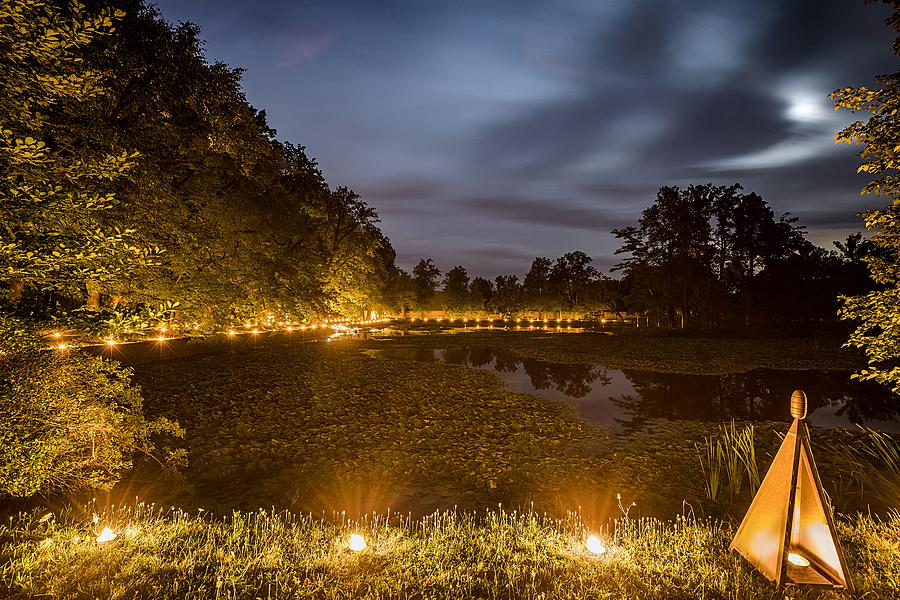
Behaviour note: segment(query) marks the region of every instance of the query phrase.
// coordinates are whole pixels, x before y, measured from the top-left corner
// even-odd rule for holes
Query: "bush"
[[[111,361],[74,351],[49,351],[39,349],[34,336],[21,328],[15,329],[8,320],[0,325],[0,435],[0,495],[25,496],[40,493],[110,488],[130,466],[135,452],[151,453],[151,436],[157,432],[182,433],[177,425],[165,420],[148,422],[142,414],[142,400],[138,388],[130,383],[130,371]]]

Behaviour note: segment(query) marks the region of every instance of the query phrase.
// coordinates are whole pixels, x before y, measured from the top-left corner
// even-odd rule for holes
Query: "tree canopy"
[[[831,93],[836,108],[868,113],[869,119],[856,121],[835,135],[836,143],[863,145],[859,155],[861,163],[857,171],[874,176],[862,189],[862,195],[880,195],[890,199],[888,206],[863,212],[864,225],[872,234],[869,240],[871,250],[863,256],[872,278],[879,287],[864,294],[842,296],[841,316],[858,324],[848,340],[848,345],[864,349],[868,359],[868,366],[855,375],[862,380],[873,380],[891,387],[894,392],[900,394],[900,276],[900,172],[900,71],[877,77],[877,88],[859,87],[846,87]],[[900,33],[900,13],[895,2],[889,2],[896,10],[886,22]],[[900,56],[900,35],[893,44],[893,52]]]

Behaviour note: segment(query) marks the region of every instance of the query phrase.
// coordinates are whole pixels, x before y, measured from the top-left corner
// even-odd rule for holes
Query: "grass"
[[[88,514],[47,517],[37,513],[21,514],[0,528],[0,595],[7,598],[146,598],[247,599],[304,598],[327,599],[366,598],[490,598],[577,599],[588,598],[695,599],[839,598],[840,593],[809,590],[778,591],[726,548],[734,530],[720,522],[681,517],[668,522],[651,519],[619,519],[603,535],[609,551],[600,557],[587,552],[583,544],[587,530],[577,514],[556,520],[530,512],[491,511],[485,514],[440,511],[420,519],[382,515],[349,520],[337,515],[334,521],[274,512],[235,513],[225,518],[192,515],[178,510],[156,511],[141,505],[104,514],[95,525]],[[838,529],[860,597],[892,599],[900,595],[900,515],[880,520],[862,516],[839,522]],[[350,533],[364,533],[369,547],[358,554],[346,548]],[[120,537],[101,546],[92,540],[104,525],[115,529]]]

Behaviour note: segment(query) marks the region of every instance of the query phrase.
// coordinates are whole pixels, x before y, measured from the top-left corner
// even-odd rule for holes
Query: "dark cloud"
[[[778,213],[790,211],[809,227],[810,238],[824,245],[859,228],[856,214],[874,201],[857,195],[866,178],[857,175],[853,147],[833,147],[832,135],[854,117],[832,112],[826,95],[839,86],[871,83],[877,74],[896,70],[896,58],[889,52],[893,32],[882,23],[891,7],[848,0],[612,0],[513,0],[453,2],[337,0],[230,2],[161,0],[161,11],[170,20],[192,20],[202,26],[210,57],[246,68],[245,85],[249,100],[265,110],[282,138],[306,145],[332,184],[351,186],[376,207],[405,267],[428,255],[447,268],[462,262],[472,273],[524,272],[535,255],[557,256],[577,248],[592,254],[602,269],[617,263],[611,228],[635,221],[662,184],[737,183],[764,196]]]
[[[594,231],[608,231],[625,223],[614,211],[596,207],[574,206],[570,200],[556,199],[536,200],[535,199],[509,198],[470,198],[453,203],[467,213],[505,220],[531,224],[536,224],[554,228],[583,229]]]

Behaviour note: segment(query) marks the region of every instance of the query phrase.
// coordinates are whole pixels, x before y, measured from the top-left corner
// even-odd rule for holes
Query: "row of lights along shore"
[[[322,329],[332,329],[345,334],[353,327],[389,323],[393,319],[381,319],[356,320],[342,319],[326,319],[321,322],[311,323],[289,322],[267,323],[263,325],[247,323],[229,328],[223,333],[230,337],[241,335],[259,335],[264,333],[304,331]],[[517,319],[513,320],[497,319],[486,319],[415,318],[399,320],[414,324],[419,323],[460,323],[467,328],[471,322],[478,329],[511,328],[513,321],[516,325],[516,329],[521,329],[523,325],[529,329],[547,329],[547,324],[555,323],[557,331],[562,329],[562,323],[566,323],[566,328],[571,330],[573,319]],[[147,341],[162,343],[179,337],[168,335],[170,331],[167,326],[156,327],[156,335],[149,338],[125,342],[112,338],[103,339],[103,343],[110,347],[132,343],[141,343]],[[65,333],[58,331],[48,334],[53,341],[51,347],[58,350],[67,350],[72,346],[64,341]],[[199,330],[199,325],[189,326],[188,330]],[[608,320],[604,318],[599,321],[605,325]],[[575,323],[581,322],[575,319]],[[126,330],[126,334],[132,333]]]
[[[266,333],[321,330],[329,329],[346,334],[354,327],[388,323],[391,319],[375,319],[359,320],[337,319],[326,319],[321,322],[311,323],[289,322],[268,323],[264,325],[245,323],[239,326],[230,327],[222,333],[230,337],[241,335],[258,335]],[[155,333],[152,337],[125,342],[112,338],[103,339],[105,346],[113,347],[125,344],[142,343],[148,341],[163,343],[184,336],[171,336],[168,326],[160,326],[155,329]],[[60,331],[54,331],[48,335],[53,341],[51,348],[58,350],[67,350],[72,346],[63,340],[68,335]],[[195,325],[189,327],[188,332],[192,329],[196,331],[200,328]],[[133,332],[125,331],[126,335]]]

